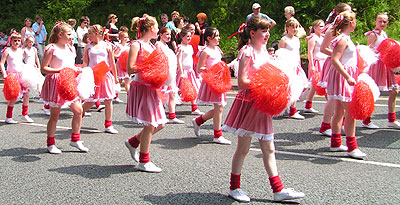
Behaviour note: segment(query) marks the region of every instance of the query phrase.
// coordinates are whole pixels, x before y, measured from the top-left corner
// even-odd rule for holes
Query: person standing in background
[[[35,36],[37,43],[36,47],[37,47],[38,51],[38,55],[40,62],[42,59],[44,54],[45,44],[45,43],[47,39],[47,32],[45,27],[44,24],[42,16],[39,14],[37,15],[36,16],[36,21],[32,26],[33,31],[35,32]]]
[[[89,32],[88,31],[87,25],[89,24],[89,21],[87,17],[86,16],[82,16],[80,19],[80,25],[77,29],[76,31],[77,37],[77,56],[75,62],[75,64],[82,64],[83,62],[83,51],[86,45],[86,44],[83,40],[84,35]]]
[[[271,18],[267,15],[260,12],[261,8],[261,5],[258,3],[254,3],[252,6],[253,13],[249,14],[246,19],[246,24],[247,22],[251,17],[255,16],[259,16],[268,20],[271,25],[270,29],[271,28],[273,28],[276,24],[276,22]]]

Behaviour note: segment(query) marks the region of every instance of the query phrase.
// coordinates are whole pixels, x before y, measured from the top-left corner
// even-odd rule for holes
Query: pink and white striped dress
[[[319,36],[314,33],[307,37],[307,40],[314,39],[315,39],[315,44],[314,49],[312,54],[313,56],[313,60],[312,65],[313,65],[316,72],[320,73],[322,72],[322,68],[324,64],[326,59],[328,56],[320,51],[321,46],[324,36],[324,35]],[[312,64],[309,61],[308,74],[308,79],[311,80],[313,76],[313,73],[310,65]]]
[[[274,136],[274,132],[272,124],[272,117],[260,111],[254,106],[254,102],[252,98],[250,89],[243,89],[245,90],[240,90],[236,97],[226,118],[224,124],[222,128],[225,131],[227,131],[239,136],[254,136],[261,140],[273,140]],[[238,55],[238,61],[244,57],[252,58],[246,72],[250,73],[258,69],[261,65],[265,64],[269,60],[265,56],[269,55],[267,51],[264,47],[260,54],[256,54],[252,46],[246,44],[240,51]]]
[[[190,45],[184,45],[180,44],[178,49],[180,49],[182,53],[182,61],[181,63],[183,72],[183,76],[186,76],[191,83],[192,83],[198,93],[200,86],[201,80],[196,77],[196,73],[193,66],[193,52],[194,54],[193,47]],[[181,84],[180,81],[180,80],[182,76],[178,76],[177,80],[177,84],[180,89]]]
[[[121,69],[119,64],[119,60],[117,60],[116,64],[118,79],[122,80],[126,79],[130,79],[130,77],[127,71],[125,71]],[[119,55],[123,52],[125,51],[129,51],[130,47],[127,43],[125,46],[123,46],[120,44],[116,45],[120,48],[120,51],[118,55]]]
[[[129,119],[136,123],[142,124],[148,126],[158,127],[158,125],[164,124],[168,121],[166,117],[162,102],[157,93],[157,90],[150,87],[149,85],[145,84],[141,78],[140,73],[137,73],[131,83],[128,96],[126,112]],[[150,53],[155,50],[155,46],[150,43],[146,43],[140,40],[137,40],[132,43],[137,43],[141,46],[137,57],[136,64],[145,60],[145,52]]]
[[[327,91],[328,99],[332,99],[337,100],[344,102],[350,102],[354,88],[354,86],[350,86],[345,78],[334,68],[329,72],[328,79],[328,84]],[[334,47],[344,38],[347,42],[347,46],[343,53],[342,58],[341,56],[340,61],[344,68],[356,82],[359,74],[357,66],[357,52],[356,47],[348,35],[341,34],[332,41],[332,46]]]
[[[202,105],[212,105],[216,104],[224,106],[227,104],[226,101],[226,94],[224,93],[219,93],[215,92],[204,80],[201,83],[197,99],[197,104]],[[206,62],[206,67],[209,67],[221,61],[222,57],[222,52],[218,46],[214,49],[208,48],[206,45],[201,52],[200,50],[199,53],[206,51],[210,54]]]

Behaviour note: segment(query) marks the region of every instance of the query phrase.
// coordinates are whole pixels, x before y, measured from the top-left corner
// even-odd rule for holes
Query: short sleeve
[[[340,35],[336,37],[331,43],[331,44],[333,48],[337,46],[337,45],[344,37],[344,35]]]
[[[261,14],[261,18],[262,17],[266,19],[270,22],[272,22],[272,20],[269,16],[265,14]]]
[[[239,62],[243,57],[248,57],[252,59],[254,59],[255,55],[254,50],[251,46],[245,45],[247,46],[242,47],[241,50],[240,50],[237,58]]]

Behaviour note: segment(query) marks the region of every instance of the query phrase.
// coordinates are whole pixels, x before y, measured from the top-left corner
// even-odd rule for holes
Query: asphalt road
[[[126,103],[115,104],[114,109],[114,126],[120,133],[115,135],[103,133],[104,111],[99,113],[92,110],[92,116],[83,119],[82,139],[89,149],[89,153],[80,153],[69,146],[71,113],[68,109],[62,111],[56,135],[56,145],[64,152],[59,155],[48,154],[46,148],[46,129],[47,117],[40,109],[42,105],[35,100],[30,103],[30,115],[36,123],[8,125],[4,123],[7,104],[1,94],[0,101],[1,118],[0,127],[1,138],[0,149],[0,204],[233,204],[238,203],[227,197],[232,156],[236,147],[237,137],[224,132],[226,138],[232,140],[232,145],[219,145],[211,143],[213,131],[211,120],[201,127],[201,138],[196,138],[191,124],[190,105],[177,106],[177,117],[185,121],[184,125],[167,125],[165,129],[153,136],[150,155],[151,161],[164,170],[160,174],[138,172],[123,141],[140,131],[141,127],[130,122],[125,115]],[[306,115],[306,120],[295,120],[282,117],[274,118],[276,154],[279,172],[285,186],[294,188],[305,193],[306,198],[287,203],[314,204],[400,204],[400,130],[386,128],[387,113],[386,96],[382,96],[378,102],[373,117],[373,122],[383,128],[375,130],[361,128],[361,122],[357,122],[357,135],[360,149],[367,154],[366,160],[354,160],[347,157],[345,153],[328,153],[330,138],[322,136],[317,132],[323,115]],[[251,199],[251,204],[272,204],[272,193],[263,165],[257,140],[253,139],[252,147],[245,161],[241,186]],[[324,99],[318,96],[313,106],[318,110],[323,111]],[[19,120],[22,105],[18,103],[14,109],[14,119]],[[231,93],[223,116],[225,117],[235,96]],[[302,111],[305,103],[298,103],[298,109]],[[206,111],[212,107],[201,106],[199,110]],[[126,96],[121,93],[121,98],[126,102]],[[400,118],[399,111],[396,116]]]

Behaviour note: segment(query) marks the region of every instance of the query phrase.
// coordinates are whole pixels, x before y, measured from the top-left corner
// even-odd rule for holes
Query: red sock
[[[146,163],[150,162],[150,160],[149,153],[145,153],[139,152],[139,162],[142,163]]]
[[[43,108],[44,107],[46,109],[50,109],[50,105],[48,104],[44,104]]]
[[[140,143],[140,142],[137,138],[136,136],[133,137],[128,140],[128,141],[131,146],[135,148],[139,148],[138,147]]]
[[[98,108],[101,104],[100,100],[99,102],[98,100],[96,103],[95,101],[96,108]]]
[[[169,117],[167,118],[171,119],[175,119],[176,117],[176,113],[169,113]]]
[[[394,112],[392,113],[388,113],[388,121],[391,122],[395,122],[396,120],[396,113]]]
[[[290,107],[290,111],[289,116],[292,116],[297,113],[297,108],[295,107]]]
[[[119,97],[119,93],[116,93],[116,95],[114,99],[117,99]]]
[[[12,118],[13,112],[13,108],[15,107],[7,106],[7,110],[6,117],[8,118]]]
[[[48,135],[47,140],[47,147],[52,146],[50,145],[55,145],[55,137],[53,136],[54,137],[49,137]]]
[[[346,137],[346,144],[348,148],[347,152],[351,152],[358,148],[357,141],[355,136],[350,136],[352,137]]]
[[[343,117],[342,126],[344,126],[345,118],[346,117]]]
[[[219,130],[214,130],[214,138],[216,138],[216,139],[222,136],[222,130],[221,129]]]
[[[197,125],[199,126],[205,123],[206,121],[202,118],[204,117],[200,116],[195,119]]]
[[[309,109],[312,108],[312,101],[306,101],[305,105],[305,109]]]
[[[193,104],[191,106],[192,108],[192,112],[197,110],[198,109],[198,105],[197,104]]]
[[[104,123],[105,127],[106,128],[107,128],[111,126],[112,126],[112,121],[110,120],[105,120],[105,125]]]
[[[80,141],[80,133],[71,133],[71,141],[74,142]]]
[[[341,134],[339,133],[337,134],[332,134],[331,139],[331,146],[329,147],[335,148],[340,147],[342,142],[341,141]]]
[[[22,115],[24,116],[28,115],[28,111],[29,107],[28,105],[22,105]]]
[[[230,182],[230,190],[234,190],[240,188],[240,180],[241,174],[236,175],[236,174],[231,173]]]
[[[281,180],[279,175],[271,177],[269,177],[269,181],[270,181],[271,188],[273,191],[273,193],[276,193],[281,191],[284,187]]]
[[[367,124],[371,123],[371,117],[366,117],[368,118],[364,119],[362,123],[365,125],[369,125]]]
[[[329,129],[331,129],[331,124],[329,123],[322,122],[321,125],[319,132],[321,133]]]

